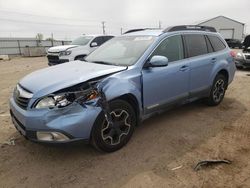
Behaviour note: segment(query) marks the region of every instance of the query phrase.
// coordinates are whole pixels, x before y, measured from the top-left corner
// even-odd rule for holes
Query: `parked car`
[[[51,143],[66,143],[76,141],[86,141],[93,144],[96,148],[108,152],[115,151],[123,147],[130,139],[136,126],[143,120],[155,113],[170,107],[174,104],[182,104],[202,98],[211,106],[215,106],[221,103],[229,84],[233,81],[236,68],[231,51],[221,36],[213,28],[201,26],[178,26],[162,30],[145,30],[126,34],[112,39],[104,44],[85,58],[85,62],[76,61],[39,70],[27,75],[18,83],[10,100],[10,111],[13,122],[18,131],[28,139],[36,142]]]
[[[250,68],[250,47],[247,47],[249,48],[243,50],[242,52],[238,52],[236,55],[235,59],[235,63],[237,68]]]
[[[225,39],[225,40],[230,48],[237,48],[242,49],[243,45],[241,41],[237,39]]]
[[[83,60],[85,56],[86,56],[93,51],[98,47],[104,43],[112,38],[113,38],[113,36],[103,35],[84,35],[79,37],[72,41],[73,42],[69,45],[65,45],[52,47],[48,49],[47,55],[48,61],[48,65],[55,65],[59,64],[76,60]]]
[[[243,51],[247,51],[250,46],[250,35],[247,35],[244,40],[243,45],[244,49],[243,47]]]

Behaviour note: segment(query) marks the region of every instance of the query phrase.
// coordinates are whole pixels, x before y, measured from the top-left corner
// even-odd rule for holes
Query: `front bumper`
[[[250,59],[235,59],[236,68],[237,67],[250,68]]]
[[[72,104],[67,107],[59,109],[44,109],[40,110],[34,109],[25,110],[19,107],[15,102],[12,97],[10,100],[10,112],[12,119],[13,123],[18,131],[26,138],[32,141],[46,143],[66,143],[80,141],[84,141],[86,142],[90,139],[92,127],[97,117],[101,111],[101,107],[97,107],[88,105],[81,105],[77,103]],[[66,141],[45,141],[37,139],[37,132],[58,132],[68,137],[70,139]]]
[[[65,63],[70,61],[70,60],[69,58],[60,56],[59,58],[59,53],[53,53],[55,54],[49,53],[48,55],[47,53],[48,64],[49,66]]]
[[[51,66],[60,64],[65,63],[70,61],[67,59],[58,59],[60,58],[56,59],[49,59],[48,57],[48,65]]]

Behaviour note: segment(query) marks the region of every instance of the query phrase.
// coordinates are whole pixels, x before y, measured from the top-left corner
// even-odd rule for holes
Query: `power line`
[[[96,23],[100,21],[96,20],[85,20],[73,18],[59,17],[50,16],[42,15],[34,14],[19,12],[13,11],[9,11],[1,9],[0,8],[0,12],[11,13],[24,15],[31,16],[39,17],[52,18],[56,19],[69,20],[74,21],[89,22],[96,22]]]
[[[0,18],[0,20],[11,22],[22,23],[32,24],[36,24],[51,25],[64,26],[68,26],[83,27],[99,27],[96,25],[91,25],[75,24],[64,24],[56,23],[42,22],[38,22],[22,20],[10,19],[4,18]]]

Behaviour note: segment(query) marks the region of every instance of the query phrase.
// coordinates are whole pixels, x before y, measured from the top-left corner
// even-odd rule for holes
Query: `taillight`
[[[234,51],[230,51],[230,56],[234,58],[236,57],[236,52]]]

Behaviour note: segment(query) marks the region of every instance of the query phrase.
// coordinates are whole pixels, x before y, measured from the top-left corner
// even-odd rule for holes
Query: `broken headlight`
[[[35,107],[37,109],[48,108],[52,108],[56,107],[60,108],[65,107],[71,104],[75,101],[79,102],[80,103],[95,99],[96,98],[99,96],[98,92],[95,90],[91,90],[89,91],[68,92],[64,93],[48,96],[39,100],[36,104]]]

